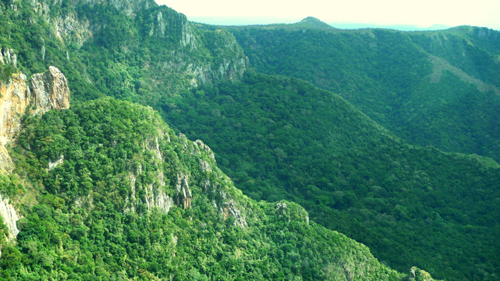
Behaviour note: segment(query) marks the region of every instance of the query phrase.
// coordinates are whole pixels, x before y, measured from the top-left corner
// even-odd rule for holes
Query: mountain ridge
[[[216,166],[211,150],[200,141],[192,142],[168,128],[159,115],[150,108],[108,98],[73,105],[71,109],[48,112],[44,116],[28,119],[21,135],[22,149],[18,154],[16,172],[31,166],[29,174],[32,179],[38,178],[41,182],[32,181],[33,188],[40,192],[31,212],[25,209],[23,218],[18,221],[20,228],[16,247],[5,245],[0,263],[2,277],[15,278],[42,278],[46,276],[58,276],[62,278],[93,278],[105,276],[116,278],[147,276],[151,278],[204,279],[221,275],[231,279],[246,277],[259,280],[292,278],[302,274],[309,279],[354,278],[358,280],[403,280],[405,276],[389,269],[375,260],[366,247],[338,233],[309,222],[307,212],[295,203],[283,201],[276,203],[255,202],[243,195]],[[48,162],[42,156],[64,155],[64,160],[44,175]],[[227,272],[225,263],[234,261],[233,255],[237,255],[240,265]],[[82,175],[82,182],[74,182],[75,168],[82,169],[88,176]],[[130,154],[122,167],[123,157],[115,154],[127,147]],[[214,263],[209,257],[215,254],[227,256]],[[80,258],[79,264],[66,259],[69,254]],[[260,266],[270,267],[262,271],[256,268],[254,258],[258,258]],[[36,141],[50,137],[56,142],[46,144]],[[141,231],[148,220],[152,223],[150,231]],[[37,162],[28,163],[24,157],[34,155]],[[84,258],[90,249],[98,258]],[[130,257],[108,254],[125,251]],[[135,251],[132,247],[146,248],[148,253]],[[303,237],[313,244],[299,242],[296,237]],[[279,262],[270,262],[266,255],[273,255]],[[41,225],[50,226],[48,232],[41,232]],[[258,241],[252,238],[267,235],[268,239]],[[161,259],[152,258],[168,249]],[[193,245],[198,250],[194,253],[186,245]],[[140,265],[133,261],[139,256],[142,260]],[[93,130],[96,124],[100,124],[100,131]],[[108,157],[117,157],[112,165]],[[202,243],[190,237],[204,239]],[[103,173],[102,168],[113,172]],[[241,257],[241,251],[246,251],[246,255]],[[66,126],[57,126],[62,121]],[[187,259],[180,261],[176,256]],[[107,197],[113,197],[112,204]]]
[[[24,183],[13,175],[2,178],[1,193],[7,195],[25,218],[19,221],[18,247],[8,243],[1,264],[5,274],[22,274],[33,279],[51,274],[71,279],[111,276],[118,278],[152,278],[205,279],[220,276],[230,279],[292,279],[299,276],[308,279],[359,278],[383,280],[404,277],[382,265],[387,264],[405,273],[414,264],[437,276],[449,279],[495,278],[498,266],[496,256],[498,229],[488,223],[498,218],[497,168],[472,157],[442,152],[432,147],[413,146],[393,135],[342,98],[297,79],[262,75],[248,69],[246,54],[231,33],[222,28],[187,22],[186,18],[166,7],[155,7],[128,15],[112,5],[52,5],[48,16],[65,19],[66,27],[87,21],[93,35],[83,40],[75,29],[58,39],[56,26],[46,22],[42,15],[30,14],[31,5],[20,5],[14,10],[1,1],[0,45],[13,50],[18,62],[17,67],[1,66],[3,76],[20,71],[31,77],[54,64],[66,75],[71,88],[72,110],[49,111],[42,117],[28,117],[18,145],[10,150],[16,160],[16,173],[33,181]],[[397,32],[367,30],[362,33],[371,44],[365,51],[384,55],[383,37],[399,36]],[[427,32],[412,48],[433,49],[439,40],[452,50],[453,43]],[[369,245],[381,263],[371,257],[366,248],[312,222],[306,226],[309,215],[325,226],[347,234]],[[471,29],[469,33],[482,39],[473,42],[491,50],[496,50],[493,32]],[[295,25],[295,33],[316,36],[341,33],[308,29]],[[214,158],[236,183],[252,200],[244,196],[213,164]],[[390,57],[375,57],[367,62],[397,66]],[[355,262],[358,255],[369,265],[376,277]],[[446,70],[439,83],[454,81]],[[413,75],[430,70],[416,64]],[[160,116],[173,125],[172,129],[157,130],[165,126]],[[375,99],[373,106],[393,106]],[[230,201],[222,187],[233,189]],[[212,155],[204,147],[205,142],[215,149]],[[23,263],[29,271],[15,271]],[[473,77],[489,74],[464,72]],[[128,101],[152,106],[145,109]],[[459,252],[466,253],[468,259],[460,259]],[[308,212],[291,201],[302,203]],[[397,79],[398,83],[408,78],[404,75]],[[119,101],[102,96],[111,96],[128,102]],[[204,139],[193,143],[187,139]],[[288,213],[283,216],[284,203]],[[272,203],[253,201],[263,199]]]
[[[322,88],[338,93],[373,119],[404,139],[419,145],[432,145],[446,151],[483,155],[498,161],[499,144],[494,136],[499,134],[497,121],[479,116],[495,116],[497,107],[491,105],[499,103],[497,75],[500,71],[497,62],[499,32],[483,28],[461,26],[442,31],[428,31],[408,32],[374,29],[329,32],[313,31],[304,33],[288,30],[270,30],[253,27],[227,28],[235,35],[247,54],[254,69],[267,74],[277,74],[304,79]]]

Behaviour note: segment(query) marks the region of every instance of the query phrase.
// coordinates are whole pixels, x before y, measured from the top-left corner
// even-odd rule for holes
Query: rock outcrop
[[[15,137],[21,128],[21,119],[30,103],[30,90],[27,84],[27,79],[25,75],[21,73],[13,75],[9,82],[0,84],[0,173],[8,173],[11,171],[12,161],[6,147]]]
[[[17,68],[17,57],[13,49],[5,49],[4,50],[0,49],[0,63],[10,65]]]
[[[26,76],[22,73],[14,74],[8,82],[0,84],[0,173],[9,173],[12,167],[10,157],[7,151],[6,146],[14,140],[21,129],[21,120],[23,115],[27,113],[27,108],[34,103],[38,108],[29,113],[34,114],[47,112],[48,110],[55,109],[59,110],[69,108],[69,90],[67,81],[65,77],[57,68],[50,66],[48,71],[42,74],[34,74],[29,84]]]
[[[184,209],[186,209],[191,208],[192,196],[192,194],[189,188],[188,180],[188,176],[184,174],[177,176],[177,183],[176,188],[177,194],[176,199],[176,203],[178,206],[182,205]]]
[[[81,3],[90,4],[96,4],[107,5],[112,6],[123,13],[129,16],[135,16],[136,13],[142,10],[149,9],[158,5],[156,3],[154,0],[71,0],[74,5]]]
[[[294,203],[290,203],[285,201],[281,201],[276,204],[275,209],[275,213],[289,222],[292,220],[300,221],[309,225],[309,217],[308,213],[304,208],[299,205]]]
[[[19,232],[19,231],[16,224],[19,219],[19,217],[16,211],[13,206],[9,203],[9,199],[7,198],[3,198],[1,194],[0,195],[0,215],[3,219],[5,225],[8,227],[9,231],[7,239],[10,240],[15,238]]]
[[[69,96],[70,96],[68,84],[66,77],[56,68],[50,65],[49,71],[42,74],[36,74],[32,76],[31,82],[31,86],[36,104],[37,108],[43,112],[54,109],[60,110],[70,108],[70,103]]]
[[[12,172],[13,164],[6,146],[14,142],[18,134],[22,128],[22,116],[26,114],[37,114],[46,112],[52,109],[62,109],[69,108],[69,90],[67,81],[63,74],[56,68],[51,66],[46,73],[33,75],[30,84],[25,74],[19,73],[12,75],[8,82],[4,83],[0,83],[0,174],[7,174]],[[0,215],[9,229],[8,240],[14,239],[19,232],[16,223],[19,219],[18,215],[15,209],[9,202],[9,198],[3,198],[0,193]],[[0,62],[14,65],[17,63],[14,51],[8,50],[3,52]],[[64,161],[62,157],[53,163],[50,161],[49,169],[53,168]],[[29,107],[34,104],[33,103],[37,105],[37,109],[27,113]]]
[[[174,202],[172,198],[166,194],[166,192],[162,189],[153,189],[153,185],[149,185],[145,190],[145,198],[148,211],[151,211],[155,207],[159,212],[164,214],[168,214],[169,210],[174,206]]]
[[[142,19],[149,18],[147,25],[142,27],[151,36],[157,37],[168,46],[165,51],[171,55],[160,61],[146,61],[151,73],[145,73],[154,81],[168,81],[166,86],[174,91],[181,87],[197,87],[201,85],[210,85],[223,80],[240,80],[248,66],[248,59],[232,34],[224,30],[211,31],[197,29],[197,24],[189,22],[186,16],[165,6],[160,6],[153,0],[71,0],[65,4],[71,3],[75,9],[67,8],[64,13],[54,13],[53,10],[60,10],[61,1],[39,0],[30,0],[35,16],[31,17],[31,21],[44,20],[49,26],[49,36],[59,38],[65,47],[74,46],[80,47],[91,38],[100,38],[109,36],[110,21],[97,17],[93,17],[75,8],[83,4],[91,7],[104,6],[113,7],[118,11],[130,17],[130,24],[135,25],[136,15],[141,14]],[[44,44],[38,50],[41,54],[41,58],[45,60],[47,50]],[[61,52],[66,52],[68,61],[72,51],[64,47]],[[208,61],[204,55],[202,60],[199,54],[208,54],[212,55]],[[124,44],[123,51],[128,52],[131,47]],[[97,78],[93,77],[86,80],[90,83]],[[177,78],[172,79],[172,75]]]
[[[51,13],[51,7],[58,5],[62,5],[61,1],[39,0],[31,0],[30,3],[33,8],[35,17],[30,18],[30,21],[36,21],[40,18],[53,27],[50,30],[53,36],[59,39],[66,44],[75,43],[80,47],[89,38],[93,36],[91,29],[90,23],[88,20],[79,18],[77,13],[68,9],[63,13]],[[44,57],[45,46],[42,46],[42,57]],[[75,5],[80,1],[73,1]]]
[[[58,17],[53,19],[52,21],[55,27],[56,35],[57,38],[64,42],[72,42],[76,43],[80,48],[85,41],[93,35],[90,24],[89,20],[80,20],[75,13],[71,13],[62,17]]]

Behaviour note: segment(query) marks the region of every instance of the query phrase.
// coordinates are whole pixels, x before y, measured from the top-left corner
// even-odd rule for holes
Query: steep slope
[[[2,66],[4,78],[20,69],[30,77],[54,64],[67,75],[75,103],[81,109],[48,114],[40,123],[32,118],[20,141],[21,147],[14,147],[17,176],[34,180],[25,184],[14,175],[3,182],[11,200],[21,215],[19,246],[4,251],[6,273],[34,278],[55,274],[89,279],[92,274],[119,277],[183,276],[194,267],[187,278],[224,275],[230,280],[242,275],[247,279],[292,279],[295,275],[307,279],[327,278],[331,272],[340,278],[364,278],[376,280],[400,275],[387,272],[366,253],[367,275],[353,269],[359,267],[343,263],[360,255],[345,258],[328,244],[335,238],[311,243],[306,236],[291,236],[284,245],[279,228],[257,225],[265,234],[248,233],[255,236],[253,254],[243,268],[235,260],[247,257],[241,249],[228,259],[226,252],[234,253],[225,245],[250,240],[245,236],[222,236],[222,230],[232,225],[251,225],[252,212],[259,214],[258,208],[242,208],[212,200],[225,197],[220,193],[207,193],[204,207],[192,214],[197,192],[203,189],[205,182],[192,182],[191,168],[214,170],[211,160],[191,158],[171,147],[174,152],[162,169],[156,167],[168,157],[156,151],[167,141],[151,131],[147,113],[135,118],[133,109],[106,114],[121,104],[108,101],[80,104],[84,100],[107,95],[151,105],[191,136],[199,135],[216,146],[223,166],[249,194],[275,202],[286,197],[302,202],[322,224],[356,237],[374,247],[376,255],[403,272],[415,264],[447,278],[494,278],[498,268],[496,236],[499,228],[486,222],[498,218],[497,173],[466,157],[442,154],[431,149],[414,148],[401,142],[337,97],[298,81],[250,74],[242,79],[247,63],[241,48],[230,33],[216,28],[212,30],[187,22],[185,17],[165,7],[135,5],[125,1],[43,2],[1,1],[0,44],[17,54],[17,66]],[[158,209],[166,212],[175,206],[180,211],[171,224],[150,227],[147,213]],[[264,222],[274,215],[278,206],[259,203],[267,217],[258,217]],[[285,139],[276,122],[295,120],[282,129],[288,132]],[[231,194],[235,204],[248,201],[236,191]],[[307,223],[303,209],[290,207],[299,218]],[[113,140],[110,136],[118,137],[125,145],[115,150]],[[206,230],[210,233],[206,240],[191,233]],[[189,256],[171,250],[177,242]],[[229,130],[232,124],[242,135],[234,137]],[[331,232],[318,227],[313,236]],[[262,263],[261,257],[271,252],[268,263]],[[177,166],[175,153],[187,166]],[[195,236],[200,239],[193,243],[181,244]],[[200,228],[190,228],[199,217]],[[150,248],[141,248],[148,240],[153,241]],[[462,261],[456,251],[468,254]],[[154,151],[157,155],[154,161],[147,155]],[[332,118],[316,115],[316,109]],[[374,150],[380,162],[367,152]],[[394,223],[400,234],[390,231]],[[320,245],[316,252],[308,252],[315,245]],[[399,147],[405,148],[405,155],[399,155]],[[189,237],[178,241],[178,233]],[[196,257],[199,268],[189,257]],[[164,179],[169,171],[169,186]],[[214,225],[221,217],[226,222]],[[140,125],[135,131],[132,121]],[[471,233],[481,238],[474,241]],[[300,249],[298,259],[294,248]],[[456,242],[458,251],[451,250]]]
[[[20,218],[16,209],[10,199],[14,198],[19,202],[30,205],[32,195],[26,194],[26,190],[22,185],[22,181],[18,174],[12,174],[16,162],[11,157],[10,148],[14,146],[21,131],[23,118],[30,115],[39,115],[51,110],[69,109],[69,90],[66,78],[57,68],[50,66],[48,72],[34,75],[29,82],[23,73],[14,74],[5,82],[0,82],[0,141],[0,227],[1,231],[0,238],[0,256],[3,247],[15,239],[19,231],[17,222]],[[8,66],[15,66],[16,62],[11,58],[3,62],[13,64]],[[4,53],[8,54],[12,51],[8,50]]]
[[[13,0],[0,2],[0,48],[11,50],[19,62],[15,67],[19,69],[29,77],[33,73],[43,72],[48,65],[53,65],[65,73],[73,87],[72,97],[77,100],[86,100],[105,95],[136,101],[153,106],[161,103],[162,95],[175,95],[181,89],[212,83],[225,79],[236,80],[240,78],[247,66],[247,59],[231,34],[225,31],[202,31],[191,25],[184,16],[165,6],[158,6],[153,0],[143,1],[38,1]],[[6,78],[13,70],[9,69],[2,69]]]
[[[11,145],[16,139],[22,127],[22,119],[25,114],[42,114],[52,109],[64,109],[69,108],[69,90],[66,78],[57,68],[50,66],[46,73],[36,74],[28,81],[26,76],[22,73],[13,74],[11,78],[6,82],[0,82],[0,173],[9,173],[12,168],[12,162],[6,147]]]
[[[333,30],[322,31],[311,28],[296,31],[293,24],[271,28],[254,26],[246,27],[227,27],[235,36],[249,58],[252,66],[259,72],[297,77],[339,94],[377,122],[413,144],[432,145],[446,151],[478,154],[500,160],[500,125],[497,118],[500,105],[500,66],[498,62],[500,33],[497,31],[473,27],[460,27],[443,31],[421,32],[400,32],[387,30],[369,29],[350,31]]]
[[[428,271],[434,276],[451,280],[476,280],[499,275],[499,261],[497,254],[500,248],[496,238],[500,233],[496,221],[500,218],[499,199],[500,170],[495,162],[490,169],[474,158],[463,155],[444,153],[434,148],[409,145],[372,121],[340,97],[297,79],[268,76],[247,71],[242,83],[223,83],[218,87],[195,91],[178,99],[171,99],[172,107],[166,108],[168,121],[192,138],[200,138],[213,148],[223,169],[245,193],[257,200],[264,199],[271,202],[283,199],[292,200],[301,204],[310,212],[312,219],[330,228],[341,232],[369,246],[376,257],[400,271],[415,265]]]
[[[70,279],[75,280],[110,279],[236,280],[402,280],[406,277],[379,263],[364,246],[340,234],[309,221],[307,212],[296,204],[284,201],[273,203],[256,202],[243,195],[217,167],[212,150],[200,141],[191,142],[182,134],[178,135],[165,124],[154,110],[127,102],[107,98],[77,105],[68,110],[49,112],[43,115],[28,118],[20,138],[22,146],[15,149],[16,173],[25,174],[36,195],[36,204],[30,206],[17,202],[25,217],[16,222],[20,229],[16,245],[6,245],[0,260],[1,276],[6,279]],[[64,159],[51,167],[50,159]],[[13,194],[14,199],[21,194]]]

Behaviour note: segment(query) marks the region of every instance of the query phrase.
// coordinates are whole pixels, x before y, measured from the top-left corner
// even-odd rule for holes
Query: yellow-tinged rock
[[[11,160],[5,146],[14,139],[17,134],[21,129],[21,119],[30,103],[31,96],[29,87],[27,85],[27,79],[25,75],[21,73],[13,75],[9,82],[0,84],[0,166],[0,173],[7,173],[11,171]]]
[[[0,174],[10,173],[12,169],[12,162],[6,148],[7,144],[12,142],[16,138],[22,127],[21,120],[27,109],[30,104],[35,103],[38,108],[30,113],[35,114],[42,114],[50,110],[55,109],[59,110],[70,108],[70,93],[66,77],[56,67],[50,66],[47,72],[40,74],[34,74],[31,79],[31,83],[28,83],[27,78],[24,74],[20,73],[12,75],[8,82],[0,84]]]

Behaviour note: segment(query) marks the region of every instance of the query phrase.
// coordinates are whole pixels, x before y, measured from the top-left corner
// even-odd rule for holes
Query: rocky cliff
[[[10,65],[14,67],[17,67],[17,56],[14,51],[13,49],[3,49],[5,50],[0,49],[0,63]]]
[[[154,0],[72,0],[73,5],[81,4],[96,5],[108,5],[113,7],[125,14],[129,16],[135,16],[138,11],[149,9],[158,6]]]
[[[23,73],[14,74],[9,81],[0,83],[0,173],[8,173],[11,169],[11,160],[6,148],[15,138],[21,129],[21,120],[23,115],[27,113],[27,110],[30,105],[36,105],[30,113],[35,114],[43,113],[53,109],[61,110],[69,108],[69,92],[68,83],[65,77],[57,68],[50,66],[47,72],[40,74],[34,74],[29,82]]]
[[[193,142],[189,141],[184,134],[174,135],[172,131],[164,127],[158,127],[154,135],[143,141],[143,151],[147,157],[138,162],[131,163],[125,178],[130,184],[130,194],[125,200],[124,213],[142,213],[146,210],[150,212],[157,211],[163,214],[168,214],[171,208],[178,207],[185,210],[198,207],[192,203],[194,197],[207,196],[220,215],[225,220],[233,216],[235,225],[243,228],[247,226],[246,217],[246,211],[235,198],[241,197],[241,191],[229,188],[232,184],[231,180],[218,169],[213,151],[200,140]],[[165,175],[161,168],[173,160],[163,154],[162,147],[173,146],[172,142],[180,144],[180,150],[179,157],[186,159],[199,159],[192,162],[200,165],[191,166],[190,170],[176,169],[175,174]],[[140,183],[140,178],[149,177],[153,181],[145,185]],[[145,203],[146,209],[141,209],[141,204]],[[146,171],[145,166],[151,167]],[[152,112],[152,108],[147,110]]]
[[[408,281],[432,281],[434,280],[431,275],[427,272],[416,267],[412,267],[409,272],[409,274],[407,278]]]
[[[33,75],[30,82],[23,73],[14,74],[8,82],[0,84],[0,174],[8,174],[12,172],[13,168],[13,162],[7,148],[15,143],[15,140],[22,128],[22,117],[26,114],[42,114],[52,109],[60,110],[69,108],[69,90],[67,81],[65,77],[57,68],[50,66],[48,72]],[[11,240],[15,238],[19,232],[16,223],[19,217],[14,207],[7,197],[0,195],[0,214],[9,231],[7,240]]]
[[[131,52],[138,53],[147,53],[151,51],[164,54],[155,60],[145,57],[143,71],[148,74],[143,75],[153,81],[148,83],[153,87],[159,83],[159,88],[154,91],[165,92],[160,85],[165,83],[168,89],[195,87],[206,84],[212,84],[222,80],[239,80],[248,66],[248,59],[232,34],[226,31],[218,30],[201,30],[199,25],[189,22],[186,16],[165,6],[159,6],[152,0],[131,1],[123,0],[110,0],[106,1],[90,0],[72,0],[73,7],[58,12],[62,6],[58,1],[53,2],[46,0],[32,0],[31,4],[36,14],[43,18],[45,22],[52,26],[50,36],[58,38],[67,46],[74,43],[79,47],[86,43],[102,45],[104,41],[107,48],[112,48],[124,55]],[[130,30],[126,38],[116,41],[110,38],[121,37],[116,33],[114,18],[119,18],[116,14],[112,17],[105,15],[110,9],[101,9],[102,6],[113,8],[128,16],[120,20],[127,21],[129,26],[136,27],[136,31]],[[88,71],[91,76],[90,80],[95,81],[103,78],[99,76],[92,77],[92,71]],[[124,64],[120,64],[115,67],[107,65],[108,69],[123,68]],[[45,58],[45,45],[41,50]],[[124,84],[132,85],[138,82],[128,82]],[[81,4],[86,5],[85,9],[79,8]],[[141,42],[138,46],[134,41]]]
[[[27,79],[25,75],[21,73],[13,75],[11,79],[6,83],[1,83],[0,86],[0,164],[0,173],[8,173],[11,169],[11,160],[6,148],[7,145],[11,143],[21,128],[21,119],[30,104],[31,93],[27,83]]]
[[[38,0],[27,1],[32,7],[36,15],[41,17],[44,21],[52,26],[51,30],[57,38],[66,43],[76,43],[80,48],[86,40],[93,36],[93,32],[104,27],[100,24],[93,23],[86,18],[79,15],[74,9],[80,5],[88,5],[92,7],[97,5],[110,6],[131,17],[135,16],[137,12],[149,9],[158,5],[152,0],[140,0],[136,1],[118,0],[71,0],[72,9],[62,4],[62,1]],[[62,6],[65,6],[65,10],[59,11]],[[29,20],[37,21],[36,16]]]
[[[7,240],[10,240],[15,238],[19,232],[16,223],[19,219],[19,217],[15,209],[10,203],[8,198],[3,198],[1,194],[0,195],[0,215],[3,219],[4,224],[6,225],[9,231],[8,235]],[[1,256],[1,251],[0,254]]]
[[[43,112],[54,109],[60,110],[70,108],[70,94],[67,79],[57,68],[50,66],[48,72],[33,75],[31,79],[31,88],[33,92],[35,102],[38,109]]]

